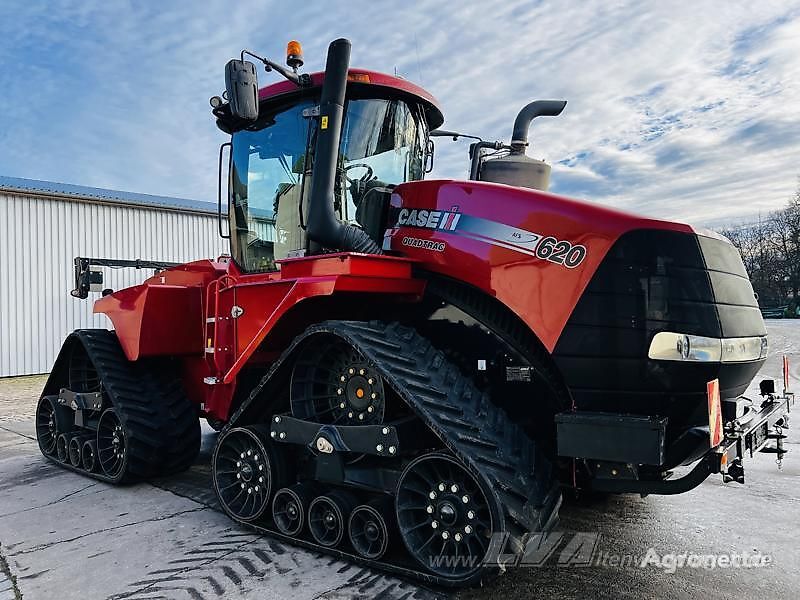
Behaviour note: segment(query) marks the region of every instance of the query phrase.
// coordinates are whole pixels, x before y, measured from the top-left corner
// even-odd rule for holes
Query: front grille
[[[736,249],[724,240],[678,232],[657,230],[637,230],[621,236],[599,267],[573,312],[554,350],[554,357],[565,378],[579,409],[668,416],[672,425],[692,422],[704,416],[706,382],[719,377],[722,397],[735,397],[742,393],[758,370],[762,362],[731,364],[694,364],[648,360],[647,351],[653,336],[662,330],[715,338],[765,335],[765,329],[752,288]]]

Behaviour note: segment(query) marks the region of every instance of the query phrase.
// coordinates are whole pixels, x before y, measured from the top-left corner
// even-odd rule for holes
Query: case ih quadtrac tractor
[[[780,456],[791,396],[776,394],[772,382],[763,382],[758,403],[740,398],[766,358],[766,330],[740,256],[725,238],[681,224],[645,218],[546,193],[550,167],[525,155],[531,119],[561,113],[565,102],[536,101],[518,113],[510,143],[474,142],[469,180],[423,180],[432,162],[432,135],[460,136],[439,130],[444,118],[434,98],[408,80],[349,67],[350,43],[342,38],[330,44],[325,72],[302,75],[299,44],[289,44],[287,68],[247,52],[226,66],[226,95],[211,102],[218,127],[232,137],[219,152],[229,149],[227,221],[220,201],[221,234],[230,236],[230,257],[169,266],[135,287],[105,292],[93,309],[110,317],[115,331],[79,330],[67,337],[36,409],[37,436],[43,455],[71,469],[114,484],[170,473],[188,467],[199,452],[199,416],[221,430],[212,456],[213,484],[222,508],[237,522],[297,544],[440,584],[474,584],[523,553],[526,543],[554,527],[565,487],[597,493],[672,494],[692,489],[713,472],[743,483],[742,457],[770,445]],[[85,297],[97,276],[91,265],[115,262],[76,258],[76,295]],[[243,60],[247,53],[286,79],[259,90],[254,63]]]

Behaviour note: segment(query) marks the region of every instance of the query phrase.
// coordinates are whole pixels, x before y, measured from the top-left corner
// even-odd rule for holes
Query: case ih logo
[[[408,209],[404,208],[399,211],[397,222],[397,226],[407,226],[431,229],[437,229],[449,231],[454,231],[456,228],[461,216],[460,212],[450,211],[435,211],[423,209]]]
[[[453,206],[450,211],[402,208],[397,213],[396,227],[402,226],[447,232],[518,252],[571,269],[575,268],[582,263],[588,252],[584,245],[527,230],[473,215],[459,213],[459,206]],[[402,243],[407,246],[412,245],[410,240],[416,238],[404,238]],[[439,250],[425,245],[413,245],[412,247]]]

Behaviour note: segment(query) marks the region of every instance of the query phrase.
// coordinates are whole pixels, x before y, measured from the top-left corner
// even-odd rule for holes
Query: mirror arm
[[[263,64],[267,72],[274,70],[299,87],[306,87],[310,86],[312,82],[310,76],[306,74],[300,74],[295,70],[291,71],[268,59],[260,56],[244,48],[241,53],[241,60],[244,60],[245,55],[251,56]]]
[[[445,130],[438,129],[430,132],[428,136],[435,137],[452,137],[453,141],[457,141],[460,137],[472,139],[479,141],[479,142],[484,140],[477,136],[465,134],[457,132]]]

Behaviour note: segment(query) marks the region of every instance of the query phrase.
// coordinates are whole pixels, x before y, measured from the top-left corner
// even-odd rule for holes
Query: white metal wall
[[[201,258],[214,258],[228,251],[227,241],[219,238],[215,215],[96,203],[0,191],[0,377],[48,372],[66,335],[74,329],[92,327],[110,328],[110,322],[105,315],[92,315],[92,306],[99,293],[91,293],[87,300],[74,299],[69,293],[73,286],[73,258],[77,256],[126,259],[142,259],[184,262]],[[139,283],[152,274],[152,270],[104,269],[104,287],[118,289]]]

